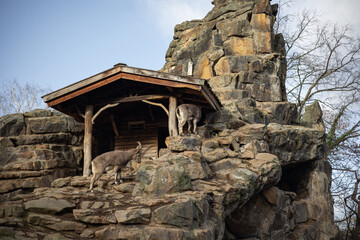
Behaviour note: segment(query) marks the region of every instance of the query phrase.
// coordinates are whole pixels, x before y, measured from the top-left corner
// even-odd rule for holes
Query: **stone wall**
[[[35,110],[22,114],[13,114],[4,116],[0,118],[0,166],[1,170],[0,175],[0,187],[1,199],[5,199],[9,196],[26,191],[31,191],[35,188],[40,187],[50,186],[52,181],[60,177],[79,174],[78,170],[82,160],[82,145],[83,133],[82,126],[70,117],[55,111],[45,110]]]

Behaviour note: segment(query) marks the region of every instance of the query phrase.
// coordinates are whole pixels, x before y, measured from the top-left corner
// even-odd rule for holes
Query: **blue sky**
[[[165,14],[158,5],[163,1],[166,8],[166,1],[124,0],[63,0],[59,1],[51,0],[0,0],[0,82],[16,79],[20,82],[33,82],[50,89],[55,90],[107,69],[120,62],[137,67],[159,70],[165,62],[165,53],[172,38],[174,23],[174,18],[169,15],[169,8]],[[170,11],[183,11],[183,19],[175,19],[180,23],[188,17],[194,17],[202,18],[212,7],[209,1],[205,1],[209,5],[198,10],[178,9],[174,8]]]
[[[0,0],[0,84],[15,79],[19,82],[35,83],[47,89],[56,90],[105,70],[120,62],[136,67],[159,70],[165,62],[165,53],[172,39],[174,25],[187,20],[203,18],[212,7],[211,0],[59,0]],[[299,8],[305,5],[309,8],[320,8],[325,20],[337,20],[341,23],[347,22],[360,23],[356,13],[359,9],[360,0],[344,0],[340,5],[334,0],[304,0],[294,5]]]

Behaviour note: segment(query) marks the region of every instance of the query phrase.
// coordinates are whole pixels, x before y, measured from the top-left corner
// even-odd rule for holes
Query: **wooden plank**
[[[129,140],[136,139],[138,141],[142,140],[151,139],[152,139],[152,140],[156,138],[155,136],[151,135],[144,135],[142,136],[125,137],[120,139],[131,139]]]
[[[134,148],[132,144],[130,148],[130,146],[118,145],[116,145],[116,148],[114,149],[124,150],[128,150]],[[155,152],[156,150],[156,146],[153,144],[142,144],[142,148],[145,149],[149,149],[153,148]]]
[[[140,141],[143,147],[143,157],[157,157],[157,129],[156,124],[146,124],[146,130],[144,131],[127,131],[123,123],[122,127],[122,131],[120,131],[120,136],[116,137],[115,138],[115,149],[124,150],[130,149],[135,147],[137,144],[135,142]]]
[[[201,86],[199,85],[194,85],[189,83],[173,81],[162,79],[153,78],[145,76],[135,75],[127,73],[121,73],[122,78],[125,79],[141,82],[159,85],[170,87],[181,88],[188,88],[193,89],[199,91],[201,90]]]
[[[93,126],[91,121],[93,113],[93,107],[92,105],[88,105],[86,106],[85,115],[85,120],[84,139],[84,159],[83,172],[83,176],[86,177],[90,176],[91,172],[90,170],[90,166],[92,158],[92,128]]]
[[[178,132],[176,118],[176,114],[177,100],[176,98],[171,96],[169,99],[169,121],[168,125],[169,131],[169,136],[178,136]]]
[[[119,72],[120,72],[121,68],[119,67],[114,67],[98,74],[97,74],[85,79],[58,90],[50,93],[43,96],[42,97],[45,102],[48,102],[69,93],[85,87],[96,82],[104,79]]]
[[[123,141],[120,141],[118,142],[114,145],[118,147],[122,146],[127,147],[125,148],[131,147],[129,148],[134,147],[134,144],[129,144]],[[155,143],[155,141],[138,141],[143,145],[147,145]]]
[[[138,141],[142,143],[140,144],[151,144],[155,143],[155,138],[147,139],[141,139],[144,141],[139,141],[139,139],[135,138],[125,138],[121,139],[117,139],[114,141],[116,141],[115,145],[121,145],[119,144],[126,146],[131,146],[136,147]]]
[[[130,131],[132,132],[126,131],[121,131],[119,132],[120,137],[125,138],[127,136],[128,136],[133,139],[140,136],[149,137],[154,136],[155,138],[155,133],[152,131]],[[154,130],[155,132],[155,129]]]
[[[65,95],[61,97],[51,101],[47,102],[48,107],[50,107],[54,106],[58,104],[74,98],[79,96],[96,89],[121,79],[121,74],[117,74],[113,76],[103,80],[87,86],[71,93]]]
[[[156,145],[154,144],[142,144],[142,153],[143,157],[156,157],[157,152]],[[126,146],[122,145],[118,145],[114,147],[116,148],[114,149],[119,150],[128,150],[133,148],[134,146],[135,145]]]
[[[151,141],[155,139],[157,137],[155,136],[136,136],[132,137],[127,137],[116,139],[117,140],[122,141],[120,140],[124,140],[126,141],[131,140],[135,142],[136,143],[138,141],[142,140],[146,141],[147,140],[151,140]]]
[[[118,143],[120,144],[117,144],[115,149],[122,149],[126,150],[134,148],[134,145],[125,145]],[[146,149],[150,148],[154,148],[155,150],[156,146],[156,145],[150,143],[148,144],[142,144],[142,148],[146,148]]]
[[[182,88],[189,88],[197,91],[201,91],[201,86],[186,83],[182,83],[161,79],[156,79],[143,76],[133,75],[126,73],[118,73],[118,74],[88,86],[75,91],[53,100],[47,102],[47,107],[52,107],[56,105],[84,94],[91,91],[111,83],[120,79],[130,80],[142,82],[146,83],[159,85],[171,87]]]
[[[209,88],[205,85],[204,85],[201,90],[201,91],[203,95],[212,107],[217,111],[221,110],[222,106],[221,105],[217,99],[214,94],[212,94]]]
[[[143,95],[139,96],[134,96],[126,97],[118,99],[111,101],[113,103],[118,103],[133,102],[147,100],[156,100],[169,98],[169,95]]]
[[[186,76],[182,76],[174,74],[156,71],[138,68],[121,65],[119,65],[100,73],[65,87],[58,90],[50,93],[43,96],[42,97],[45,102],[49,102],[53,100],[62,96],[86,87],[92,84],[105,79],[111,76],[122,72],[127,74],[138,75],[153,78],[163,79],[172,81],[181,82],[187,83],[195,85],[204,85],[205,80],[197,78]]]
[[[140,139],[138,138],[147,139],[154,139],[157,137],[153,134],[148,134],[144,135],[146,134],[137,135],[133,134],[134,135],[127,135],[122,137],[114,138],[117,140],[124,139]],[[121,132],[120,135],[121,136],[122,136]],[[133,141],[136,142],[135,140]]]
[[[197,78],[189,76],[186,76],[169,73],[151,70],[138,68],[126,66],[122,66],[122,70],[120,70],[124,73],[149,77],[174,81],[188,83],[198,85],[203,85],[205,81],[204,79]]]

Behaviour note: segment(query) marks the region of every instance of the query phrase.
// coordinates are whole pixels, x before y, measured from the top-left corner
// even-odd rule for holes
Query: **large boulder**
[[[162,224],[166,224],[175,226],[179,227],[192,228],[196,228],[202,225],[204,218],[204,209],[200,209],[193,200],[188,200],[188,201],[167,205],[159,208],[154,211],[154,217],[156,222]]]
[[[324,131],[312,128],[308,128],[300,126],[288,125],[283,125],[272,123],[267,126],[267,136],[269,144],[270,151],[278,156],[282,164],[285,165],[296,162],[307,161],[323,158],[326,150],[325,145],[325,135]]]
[[[144,192],[149,195],[158,197],[162,196],[167,193],[171,193],[180,192],[191,189],[191,179],[187,173],[184,167],[180,165],[175,164],[165,167],[160,167],[156,169],[154,175],[150,184],[145,188]]]
[[[75,204],[72,203],[66,200],[61,199],[57,199],[45,197],[39,199],[30,201],[25,203],[24,205],[26,210],[34,212],[50,213],[57,213],[62,211],[65,209],[70,209],[75,207]]]
[[[170,149],[172,151],[190,151],[199,150],[201,145],[201,141],[199,137],[195,135],[191,135],[189,136],[184,136],[168,137],[165,142],[169,150]]]
[[[19,113],[15,114],[13,114],[7,115],[0,117],[0,137],[16,136],[20,135],[25,134],[25,119],[23,115]]]

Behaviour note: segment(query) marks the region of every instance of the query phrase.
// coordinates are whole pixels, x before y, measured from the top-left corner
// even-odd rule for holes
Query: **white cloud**
[[[155,23],[160,29],[163,35],[166,37],[172,36],[174,27],[177,24],[179,24],[187,20],[202,19],[212,8],[211,0],[141,0],[139,1],[145,5],[147,12],[147,18]]]
[[[349,24],[353,26],[354,30],[360,35],[360,18],[358,15],[360,8],[360,0],[341,0],[343,1],[335,0],[316,0],[318,1],[310,0],[297,0],[295,5],[300,8],[306,7],[308,9],[315,9],[321,13],[322,19],[324,22],[328,22],[337,23],[341,25],[345,25]]]

